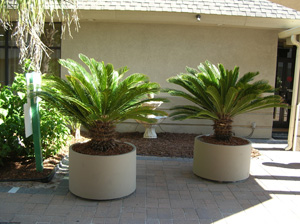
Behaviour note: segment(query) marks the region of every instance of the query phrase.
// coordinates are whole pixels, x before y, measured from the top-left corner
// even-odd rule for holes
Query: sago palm
[[[147,99],[145,95],[159,92],[160,88],[159,84],[155,83],[151,83],[146,75],[138,73],[130,75],[126,78],[122,79],[123,75],[128,71],[127,66],[115,71],[112,64],[105,65],[104,62],[99,62],[94,59],[90,59],[86,56],[80,53],[79,57],[84,64],[89,68],[89,72],[80,64],[70,59],[58,61],[61,65],[68,69],[69,75],[66,75],[66,80],[55,76],[45,76],[42,80],[42,91],[38,92],[37,95],[50,102],[56,107],[73,117],[89,130],[91,138],[91,145],[94,150],[106,151],[114,148],[116,144],[115,137],[115,130],[116,124],[127,119],[134,119],[148,122],[152,122],[155,120],[147,118],[147,115],[153,114],[158,115],[166,115],[164,111],[153,110],[149,107],[141,105],[145,102],[150,101],[167,101],[161,98]]]
[[[218,67],[207,61],[198,66],[198,70],[186,67],[187,74],[182,74],[169,78],[168,82],[178,85],[184,88],[186,91],[171,89],[166,90],[173,96],[182,97],[193,103],[193,105],[176,106],[170,109],[175,111],[169,115],[175,120],[194,119],[208,119],[213,121],[214,137],[220,140],[229,140],[232,136],[232,126],[233,118],[237,115],[261,109],[275,107],[288,107],[282,101],[281,96],[265,93],[273,93],[274,90],[268,82],[263,80],[252,82],[255,77],[260,73],[256,72],[250,72],[239,78],[239,67],[236,67],[232,70],[226,70],[222,64],[219,64]]]

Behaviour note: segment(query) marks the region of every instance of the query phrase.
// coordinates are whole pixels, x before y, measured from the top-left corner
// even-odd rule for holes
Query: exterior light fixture
[[[197,21],[200,21],[201,20],[201,16],[202,15],[198,14],[196,16]]]

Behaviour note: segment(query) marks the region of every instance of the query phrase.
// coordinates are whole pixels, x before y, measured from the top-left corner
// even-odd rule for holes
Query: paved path
[[[81,199],[71,194],[68,190],[68,181],[67,176],[59,181],[59,185],[54,188],[45,188],[40,186],[22,187],[0,186],[0,224],[7,223],[38,224],[57,223],[118,223],[179,224],[207,224],[211,223],[226,224],[300,224],[300,152],[290,152],[274,150],[261,150],[262,156],[252,159],[250,178],[246,181],[238,183],[224,184],[206,181],[192,174],[192,159],[180,160],[139,157],[137,165],[137,189],[135,193],[125,198],[111,201],[93,201]]]

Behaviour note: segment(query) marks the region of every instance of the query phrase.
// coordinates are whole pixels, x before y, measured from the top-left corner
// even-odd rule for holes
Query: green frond
[[[201,99],[194,97],[191,95],[185,92],[178,90],[173,89],[169,89],[168,92],[171,96],[182,97],[196,104],[198,104],[202,106],[203,104],[202,105],[200,99],[201,101]]]
[[[174,89],[165,89],[170,95],[184,98],[195,105],[191,105],[177,106],[172,108],[172,112],[169,116],[176,120],[191,119],[210,119],[215,121],[220,120],[223,122],[232,122],[232,118],[237,115],[260,109],[276,107],[286,107],[279,96],[270,95],[264,96],[268,93],[274,94],[274,88],[266,81],[262,80],[254,81],[259,72],[248,72],[239,79],[239,67],[235,66],[233,70],[226,70],[224,66],[220,63],[217,67],[208,61],[206,61],[198,66],[199,72],[195,69],[187,67],[186,69],[189,74],[183,74],[172,77],[167,80],[168,82],[184,88],[188,92]]]
[[[127,119],[139,119],[152,121],[146,117],[151,114],[155,114],[167,117],[167,113],[159,110],[154,110],[148,107],[142,106],[143,101],[148,103],[147,94],[160,92],[160,88],[159,84],[150,82],[148,76],[138,73],[133,74],[124,79],[120,79],[128,71],[127,67],[122,67],[116,72],[112,64],[104,64],[104,62],[99,62],[80,53],[79,58],[87,66],[88,72],[81,64],[70,59],[60,60],[61,65],[68,69],[68,74],[65,80],[57,77],[43,77],[42,86],[42,91],[35,93],[44,100],[51,101],[54,106],[69,115],[74,117],[88,129],[93,129],[98,122],[105,122],[115,124]],[[167,102],[165,98],[155,98],[150,101],[159,101]]]
[[[224,112],[223,108],[224,104],[223,104],[221,96],[217,89],[213,86],[209,86],[206,91],[206,93],[210,95],[210,99],[212,104],[213,104],[216,109],[217,114],[218,113],[220,113]]]
[[[242,84],[245,84],[251,82],[249,81],[253,81],[254,77],[255,77],[260,73],[258,72],[253,73],[255,72],[249,72],[247,73],[238,80],[237,85],[238,86]]]
[[[186,71],[190,74],[191,74],[195,76],[200,72],[195,69],[187,66],[186,69]]]
[[[226,92],[224,107],[224,112],[225,114],[229,113],[232,108],[236,102],[234,101],[237,99],[238,91],[236,88],[232,87],[230,87],[227,93]]]

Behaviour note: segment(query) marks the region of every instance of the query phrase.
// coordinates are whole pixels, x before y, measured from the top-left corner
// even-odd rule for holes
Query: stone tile
[[[174,219],[173,224],[203,224],[199,222],[199,220],[175,220]]]
[[[198,219],[222,219],[223,216],[222,215],[220,211],[218,210],[220,209],[214,209],[203,208],[199,209],[196,209],[198,217],[200,218]]]
[[[182,199],[192,199],[190,192],[191,191],[186,190],[183,190],[179,191],[179,192],[181,200]]]
[[[191,192],[191,198],[192,196],[193,200],[198,199],[206,199],[213,200],[215,199],[213,194],[209,191],[202,191],[200,192]]]
[[[146,219],[147,217],[146,211],[139,212],[138,210],[138,212],[134,212],[133,214],[133,218],[136,219]]]
[[[121,224],[143,224],[145,223],[145,219],[141,218],[121,218],[119,222]]]
[[[173,224],[173,221],[175,220],[169,219],[159,219],[160,224]]]
[[[218,207],[220,211],[220,212],[225,213],[237,213],[243,210],[243,207],[235,200],[228,200],[224,201],[217,201]]]
[[[158,219],[158,209],[156,208],[148,208],[146,209],[147,219]]]
[[[41,215],[39,221],[41,223],[51,223],[52,224],[54,219],[54,217],[53,216],[49,216]]]
[[[146,222],[146,224],[160,224],[160,221],[157,219],[147,219]]]
[[[185,219],[185,214],[184,209],[178,208],[173,208],[175,209],[171,209],[172,215],[172,219],[177,220],[181,219]]]
[[[146,208],[158,208],[159,206],[159,199],[153,198],[146,198]]]
[[[36,206],[36,204],[32,203],[24,203],[21,210],[17,213],[26,215],[27,213],[27,215],[32,214],[33,211]]]
[[[9,222],[14,218],[15,214],[13,213],[3,213],[0,209],[0,222]]]
[[[15,216],[11,222],[13,223],[15,222],[25,224],[30,224],[38,222],[40,218],[40,215],[15,215]]]
[[[157,212],[159,220],[160,219],[171,219],[172,217],[172,213],[171,209],[165,208],[159,208]]]
[[[98,201],[89,200],[80,198],[76,198],[75,203],[75,205],[90,206],[98,206]]]
[[[92,223],[95,224],[105,224],[106,223],[106,219],[104,218],[93,218]],[[115,219],[115,224],[118,224],[119,223],[119,219]],[[113,223],[112,221],[111,223]]]
[[[12,187],[6,186],[0,186],[0,190],[1,194],[3,192],[5,192],[5,193],[9,191]],[[1,196],[0,194],[0,199],[1,197]],[[3,195],[4,195],[4,194],[3,193]]]
[[[29,203],[28,201],[31,197],[33,195],[29,194],[23,194],[18,193],[14,194],[8,194],[8,197],[6,199],[7,202],[22,203],[27,203],[25,202]]]
[[[199,220],[199,218],[195,209],[183,209],[184,211],[185,219],[188,220]]]
[[[49,194],[51,195],[46,194],[48,195],[37,194],[33,194],[28,200],[28,203],[44,204],[49,204],[51,201],[54,195]]]
[[[64,224],[72,224],[76,223],[85,224],[91,224],[93,220],[94,219],[90,217],[70,216],[66,216],[64,219]]]
[[[5,202],[7,203],[0,203],[0,212],[1,212],[0,214],[15,213],[17,214],[18,213],[24,208],[25,204],[23,203],[14,203],[8,202],[10,203]]]
[[[168,191],[166,190],[148,190],[147,193],[147,197],[150,198],[157,198],[155,199],[161,198],[168,199],[169,197]]]
[[[40,214],[44,214],[46,210],[48,207],[48,205],[46,204],[35,204],[35,207],[32,209],[31,214],[35,214],[36,215]]]
[[[140,196],[134,197],[136,196],[130,196],[130,197],[123,199],[123,206],[126,207],[145,207],[146,205],[146,197],[144,196]]]
[[[250,200],[257,199],[256,195],[249,191],[242,191],[238,192],[233,192],[234,196],[239,200],[241,199],[245,199]]]
[[[179,191],[175,190],[170,191],[168,192],[169,194],[169,199],[180,199],[180,196]]]
[[[189,199],[183,200],[170,199],[171,207],[172,208],[194,208],[194,205],[193,200],[190,199],[189,201]]]
[[[244,182],[225,184],[214,183],[195,177],[191,172],[191,162],[167,161],[144,161],[140,165],[143,170],[139,182],[142,189],[123,199],[108,201],[91,201],[78,198],[69,192],[65,182],[60,186],[67,191],[63,196],[51,191],[46,191],[39,189],[23,189],[14,194],[0,192],[0,222],[8,222],[24,219],[24,223],[34,223],[38,222],[51,223],[148,223],[160,224],[177,223],[191,224],[195,223],[240,224],[257,223],[298,223],[300,219],[299,207],[300,203],[300,196],[298,190],[298,179],[293,179],[297,174],[298,170],[272,169],[266,168],[260,163],[264,161],[257,160],[252,165],[257,173]]]
[[[35,194],[39,191],[37,189],[33,188],[23,188],[23,187],[19,189],[17,193],[20,194]]]
[[[98,206],[96,213],[95,212],[95,217],[104,218],[119,218],[121,215],[121,209],[116,207],[103,207],[99,208]]]
[[[122,211],[120,218],[122,219],[131,218],[132,220],[133,216],[133,212],[126,211]]]
[[[159,204],[158,205],[159,208],[170,208],[171,207],[170,202],[170,200],[168,199],[158,199]]]
[[[72,210],[73,206],[69,205],[49,205],[46,210],[44,214],[50,216],[56,215],[59,216],[65,216],[70,214]]]

